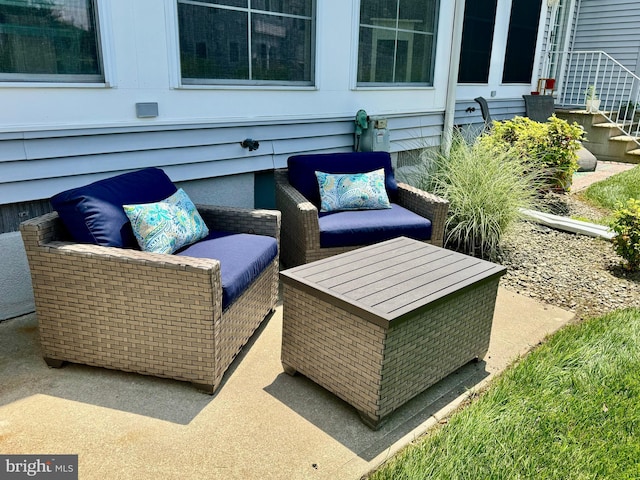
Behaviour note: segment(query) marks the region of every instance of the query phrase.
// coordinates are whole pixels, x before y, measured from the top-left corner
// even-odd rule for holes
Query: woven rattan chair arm
[[[20,227],[27,254],[37,254],[44,253],[56,255],[63,255],[76,256],[76,261],[81,263],[85,260],[98,259],[106,259],[116,262],[155,266],[159,268],[164,268],[201,271],[206,269],[219,276],[220,265],[218,260],[196,258],[146,252],[138,250],[85,244],[69,241],[66,237],[66,232],[57,214],[53,212],[26,221],[21,223]]]
[[[229,231],[239,233],[249,233],[274,237],[279,241],[281,224],[281,213],[275,210],[257,209],[250,209],[235,207],[204,205],[197,205],[197,209],[210,229]]]
[[[57,213],[52,212],[25,221],[20,224],[20,229],[25,241],[34,241],[37,245],[55,240],[65,240],[68,235]]]
[[[113,247],[107,247],[69,242],[53,241],[40,246],[47,254],[66,255],[77,257],[69,262],[91,261],[93,259],[107,259],[112,262],[127,263],[133,265],[143,265],[159,269],[166,269],[192,271],[205,271],[217,276],[220,276],[220,262],[214,259],[200,258],[147,252],[138,250]]]
[[[398,183],[398,195],[400,205],[432,221],[432,232],[431,243],[437,246],[443,246],[445,226],[449,207],[449,203],[447,200],[404,183]]]
[[[288,183],[276,183],[276,202],[278,209],[282,212],[283,222],[289,229],[293,229],[296,235],[304,235],[306,243],[312,248],[319,248],[319,234],[318,211],[315,205],[309,201],[296,189]]]

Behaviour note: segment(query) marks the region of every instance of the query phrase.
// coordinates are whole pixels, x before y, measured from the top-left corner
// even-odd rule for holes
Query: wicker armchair
[[[223,311],[220,264],[217,260],[151,253],[130,249],[73,243],[56,212],[22,222],[20,227],[31,271],[43,358],[50,366],[59,367],[66,361],[187,381],[210,393],[215,391],[228,367],[262,321],[275,308],[278,290],[278,257],[270,264],[236,301]],[[280,212],[222,207],[198,206],[198,210],[210,229],[269,235],[279,241],[280,227]]]
[[[282,215],[281,251],[280,256],[283,264],[287,267],[292,267],[328,257],[358,248],[364,245],[337,247],[322,247],[320,243],[320,230],[318,218],[318,208],[290,183],[287,169],[281,169],[275,171],[276,197],[276,204]],[[397,204],[431,221],[432,225],[431,238],[426,242],[438,246],[443,247],[445,223],[449,205],[446,200],[403,183],[398,183],[398,193]]]

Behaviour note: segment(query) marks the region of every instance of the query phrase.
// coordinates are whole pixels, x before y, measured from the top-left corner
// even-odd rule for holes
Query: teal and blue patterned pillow
[[[178,189],[174,194],[160,202],[136,205],[123,205],[124,210],[131,223],[136,239],[141,249],[149,252],[171,254],[183,247],[205,238],[210,232],[193,203],[183,189]]]
[[[370,172],[351,174],[333,174],[315,171],[318,182],[321,202],[321,212],[328,212],[344,210],[387,209],[391,207],[385,186],[385,177],[384,168]]]

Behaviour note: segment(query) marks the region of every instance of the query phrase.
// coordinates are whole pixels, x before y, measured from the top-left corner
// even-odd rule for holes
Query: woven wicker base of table
[[[505,272],[503,267],[411,240],[402,238],[291,269],[281,273],[284,286],[282,361],[285,371],[290,374],[301,373],[355,407],[366,424],[373,429],[378,429],[389,414],[415,396],[470,361],[484,356],[488,348],[499,278]],[[395,299],[392,304],[399,316],[393,317],[375,311],[390,305],[390,296]],[[449,281],[419,282],[418,277],[438,278],[438,274]],[[458,269],[456,274],[450,274],[451,268]],[[406,308],[397,308],[403,301]]]

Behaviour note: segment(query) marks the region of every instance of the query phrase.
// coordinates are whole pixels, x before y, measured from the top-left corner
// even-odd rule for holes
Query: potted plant
[[[589,113],[597,113],[599,109],[600,105],[600,101],[599,99],[594,85],[589,85],[585,93],[586,97],[586,111]]]

